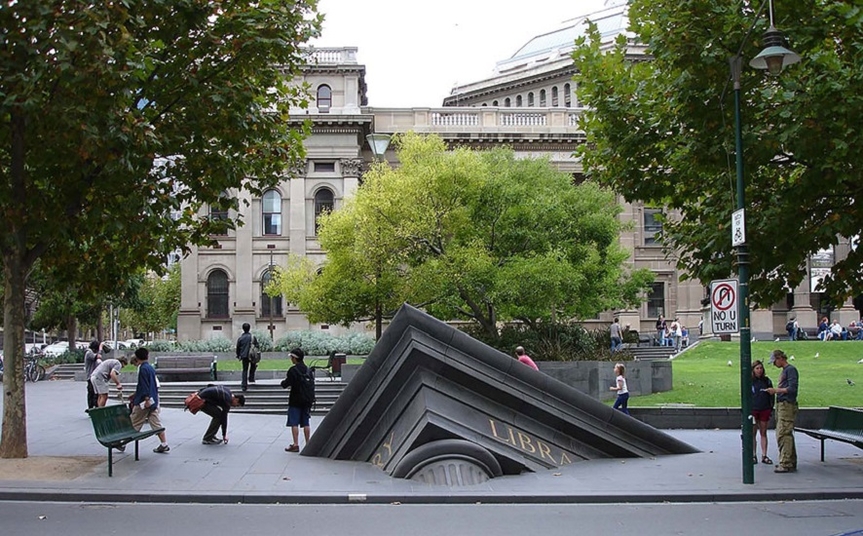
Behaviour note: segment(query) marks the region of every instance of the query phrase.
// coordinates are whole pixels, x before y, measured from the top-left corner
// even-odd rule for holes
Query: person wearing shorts
[[[155,370],[148,362],[148,349],[143,347],[136,349],[132,363],[138,367],[138,377],[135,394],[132,398],[132,404],[131,421],[134,428],[139,431],[146,421],[153,430],[163,428],[160,418],[159,396]],[[166,453],[170,451],[166,438],[166,433],[162,431],[157,434],[161,444],[153,450],[157,453]]]
[[[299,347],[290,351],[290,355],[293,365],[288,371],[286,379],[282,381],[281,387],[290,389],[286,426],[291,428],[293,443],[285,448],[285,452],[299,452],[299,427],[302,427],[306,444],[310,438],[310,421],[311,405],[300,400],[300,390],[298,386],[304,376],[308,374],[308,368],[304,362],[304,353]]]
[[[774,398],[767,390],[773,387],[772,381],[767,377],[763,361],[757,360],[752,364],[752,407],[751,414],[754,420],[753,429],[753,463],[758,464],[757,449],[757,442],[759,435],[761,439],[762,463],[772,465],[773,461],[768,457],[768,437],[767,433],[768,423],[773,412]]]
[[[111,359],[103,360],[93,371],[90,377],[90,381],[97,396],[97,407],[105,407],[110,389],[110,382],[115,383],[117,389],[122,392],[122,384],[119,376],[120,370],[129,362],[123,355],[116,359]]]

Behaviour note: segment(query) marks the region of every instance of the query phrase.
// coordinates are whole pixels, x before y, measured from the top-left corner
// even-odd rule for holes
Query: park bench
[[[165,429],[161,428],[145,431],[137,431],[132,425],[128,406],[124,404],[116,404],[97,408],[92,408],[88,410],[97,440],[108,449],[108,469],[109,477],[112,477],[113,449],[124,450],[125,445],[133,441],[135,442],[135,461],[139,460],[139,441],[146,438],[164,431]]]
[[[207,374],[211,380],[217,380],[217,357],[210,354],[184,354],[182,355],[164,355],[155,357],[154,365],[157,375],[161,376],[170,375],[194,375]]]
[[[863,450],[863,411],[855,409],[831,406],[828,410],[825,424],[819,429],[808,429],[795,427],[795,430],[807,434],[821,441],[821,460],[823,463],[825,456],[824,442],[826,438],[851,444]]]

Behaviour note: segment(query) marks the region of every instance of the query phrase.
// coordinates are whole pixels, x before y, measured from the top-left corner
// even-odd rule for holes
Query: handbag
[[[253,337],[253,341],[249,349],[249,358],[250,362],[256,364],[260,362],[261,358],[261,353],[259,348],[257,345],[257,341]]]
[[[185,410],[189,411],[193,414],[195,414],[204,406],[205,402],[199,395],[198,392],[193,392],[186,397],[184,401]]]

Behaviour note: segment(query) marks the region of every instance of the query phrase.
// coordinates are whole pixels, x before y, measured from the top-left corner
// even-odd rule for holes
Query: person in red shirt
[[[523,347],[518,346],[515,351],[516,357],[518,361],[530,367],[535,370],[539,370],[537,366],[533,360],[527,355]]]

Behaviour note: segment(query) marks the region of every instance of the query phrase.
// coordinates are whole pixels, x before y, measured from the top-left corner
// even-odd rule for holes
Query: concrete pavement
[[[91,470],[71,480],[15,478],[0,481],[0,500],[29,500],[119,502],[288,503],[529,503],[533,502],[584,503],[758,501],[863,498],[863,450],[841,443],[828,441],[825,462],[820,462],[819,441],[797,434],[799,469],[795,474],[774,474],[771,466],[755,465],[755,484],[743,485],[739,432],[724,430],[667,430],[671,434],[701,449],[703,453],[642,459],[590,460],[554,470],[493,479],[481,485],[465,487],[432,486],[390,477],[370,464],[311,458],[283,451],[291,439],[283,416],[239,414],[229,416],[228,445],[204,446],[200,440],[210,418],[202,414],[195,416],[177,409],[161,410],[171,450],[168,454],[153,453],[157,438],[143,440],[139,462],[134,460],[134,444],[114,456],[114,477],[107,476],[107,450],[96,441],[89,418],[84,411],[86,390],[83,382],[53,381],[27,384],[28,440],[30,456],[97,457],[102,461]],[[770,433],[770,455],[775,461],[778,456],[772,431]],[[313,416],[312,433],[321,418]]]

